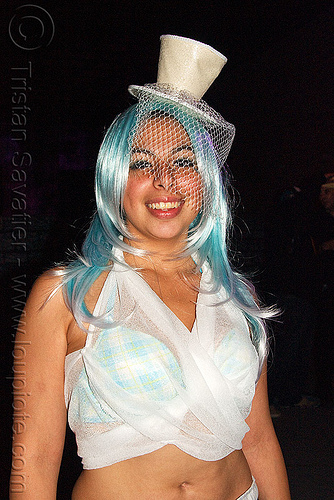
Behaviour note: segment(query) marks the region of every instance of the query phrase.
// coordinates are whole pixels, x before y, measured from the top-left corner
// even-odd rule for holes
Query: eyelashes
[[[191,158],[180,158],[174,161],[173,161],[172,165],[178,168],[185,169],[191,169],[197,172],[198,172],[198,170],[197,165],[195,160]]]
[[[137,160],[133,162],[131,162],[129,166],[130,170],[153,170],[153,166],[149,161],[143,160]]]
[[[197,164],[195,160],[191,158],[179,158],[173,161],[170,166],[168,163],[168,167],[177,169],[181,169],[178,171],[182,172],[182,170],[188,170],[186,171],[192,170],[198,172]],[[131,162],[129,166],[130,170],[135,171],[145,171],[148,173],[153,172],[157,169],[150,161],[141,159]]]

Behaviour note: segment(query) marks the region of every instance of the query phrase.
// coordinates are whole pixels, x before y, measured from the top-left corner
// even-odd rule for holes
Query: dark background
[[[333,172],[333,98],[332,81],[333,59],[333,3],[328,1],[220,1],[97,1],[72,1],[66,2],[38,2],[48,11],[54,22],[55,34],[49,46],[27,51],[16,46],[8,35],[8,24],[22,2],[3,2],[4,12],[1,17],[3,26],[1,100],[3,106],[2,135],[10,135],[11,92],[11,69],[29,60],[32,64],[31,90],[28,94],[27,143],[34,162],[28,172],[30,215],[53,214],[61,193],[57,192],[64,170],[87,170],[93,168],[103,132],[117,113],[123,110],[132,102],[127,90],[128,84],[142,84],[156,81],[157,62],[159,51],[159,36],[165,32],[197,39],[212,46],[226,55],[229,61],[204,98],[227,119],[236,125],[237,135],[228,162],[246,210],[266,208],[276,194],[288,185],[297,185],[323,172]],[[74,210],[81,189],[88,189],[77,174],[71,206]],[[31,36],[39,34],[39,24],[24,27]],[[3,185],[10,188],[8,169],[3,174]],[[60,165],[61,152],[68,158],[65,167]],[[1,204],[8,216],[8,199]]]
[[[1,115],[0,235],[1,239],[0,283],[2,316],[1,357],[4,384],[1,390],[1,416],[5,416],[3,467],[5,482],[9,463],[10,438],[11,342],[20,305],[17,297],[26,298],[33,278],[54,262],[63,259],[67,248],[80,243],[94,207],[93,174],[97,154],[104,132],[115,116],[133,102],[127,91],[128,85],[155,82],[159,49],[159,35],[168,33],[194,38],[212,46],[228,57],[228,63],[205,96],[205,100],[228,120],[236,125],[236,136],[228,161],[239,205],[237,212],[241,233],[248,226],[255,236],[258,227],[270,214],[280,193],[294,185],[313,193],[316,198],[324,173],[334,171],[333,134],[333,1],[300,0],[188,1],[177,0],[135,1],[39,1],[34,4],[47,10],[52,20],[51,24],[45,21],[45,33],[41,37],[41,24],[32,18],[22,28],[27,43],[41,38],[41,46],[34,50],[18,47],[13,40],[18,33],[9,33],[9,25],[23,11],[19,9],[25,1],[1,1],[0,99]],[[26,67],[30,62],[32,70],[31,78],[27,79],[26,141],[16,141],[12,123],[15,68]],[[22,248],[13,246],[13,216],[24,212],[29,216]],[[14,153],[21,155],[25,152],[31,154],[31,165],[22,165],[26,178],[20,187],[12,178]],[[12,204],[15,197],[26,200],[26,210],[15,211]],[[253,237],[247,240],[248,254],[257,252]],[[23,276],[21,288],[14,283],[18,276]],[[51,42],[50,37],[53,25],[55,31]]]

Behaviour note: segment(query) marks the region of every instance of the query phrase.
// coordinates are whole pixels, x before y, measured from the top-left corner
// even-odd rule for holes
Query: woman
[[[24,450],[26,482],[24,493],[12,493],[12,498],[55,498],[68,409],[69,424],[75,433],[84,469],[73,490],[72,500],[149,500],[196,499],[214,500],[257,499],[278,500],[290,499],[284,464],[268,411],[265,362],[266,341],[262,318],[271,314],[258,308],[249,285],[231,269],[227,256],[227,234],[230,221],[226,190],[226,174],[223,167],[234,133],[233,127],[201,101],[158,82],[154,85],[131,88],[140,100],[116,119],[106,134],[99,153],[96,176],[97,211],[82,249],[82,256],[67,266],[42,276],[35,284],[26,307],[25,333],[18,333],[17,342],[23,338],[30,343],[26,355],[29,422],[24,435],[14,435],[14,450]],[[193,41],[167,36],[162,42],[188,44],[211,54],[213,49]]]

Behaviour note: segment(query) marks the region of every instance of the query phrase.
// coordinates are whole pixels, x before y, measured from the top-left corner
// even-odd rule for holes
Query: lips
[[[177,199],[166,199],[162,200],[160,199],[150,200],[146,205],[149,212],[155,217],[161,219],[170,219],[175,217],[181,212],[184,202],[183,200]]]

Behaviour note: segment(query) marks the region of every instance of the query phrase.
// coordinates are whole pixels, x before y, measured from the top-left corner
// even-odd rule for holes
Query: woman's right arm
[[[67,332],[72,316],[64,302],[61,289],[48,301],[46,301],[53,289],[59,282],[59,278],[45,274],[36,281],[29,297],[17,332],[13,355],[14,359],[13,368],[14,372],[13,391],[13,447],[12,472],[10,482],[10,500],[20,500],[32,499],[55,500],[58,476],[62,456],[66,426],[66,411],[64,399],[64,363],[67,347]]]

